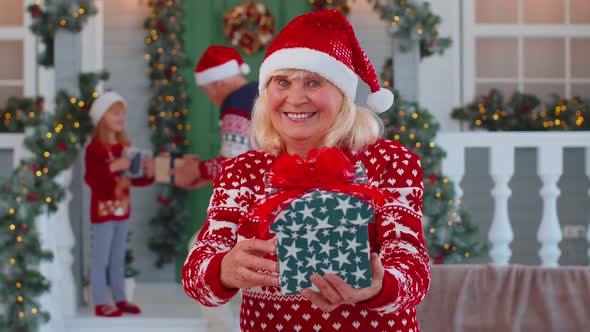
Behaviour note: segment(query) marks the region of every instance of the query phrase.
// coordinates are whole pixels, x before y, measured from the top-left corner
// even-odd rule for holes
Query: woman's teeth
[[[316,113],[286,113],[287,116],[291,119],[302,119],[309,118],[315,114]]]

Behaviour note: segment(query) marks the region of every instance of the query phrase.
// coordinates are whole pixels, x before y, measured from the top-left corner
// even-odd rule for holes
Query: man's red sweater
[[[125,147],[121,144],[108,145],[100,141],[96,138],[93,138],[86,148],[85,159],[85,172],[84,179],[91,190],[91,211],[90,215],[91,223],[96,224],[111,221],[120,221],[127,220],[130,215],[130,198],[129,187],[123,189],[121,197],[116,197],[115,189],[118,181],[122,180],[123,176],[110,171],[110,163],[114,160],[121,157]],[[142,178],[131,179],[131,184],[135,186],[146,186],[154,182],[154,177],[148,178],[144,177]]]

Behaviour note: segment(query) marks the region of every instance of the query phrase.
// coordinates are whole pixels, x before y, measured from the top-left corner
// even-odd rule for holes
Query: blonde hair
[[[92,137],[97,139],[102,142],[108,142],[108,134],[109,130],[106,124],[105,118],[103,115],[98,124],[94,128],[92,133]],[[126,130],[124,129],[114,134],[117,143],[127,147],[133,145]]]
[[[380,136],[383,130],[383,125],[381,119],[371,111],[366,108],[350,103],[344,95],[344,99],[341,110],[333,126],[328,130],[324,140],[324,146],[331,147],[337,147],[355,152],[359,151],[366,146],[375,142]],[[272,155],[277,155],[282,152],[286,151],[285,142],[273,126],[269,113],[268,106],[267,86],[261,92],[254,105],[252,116],[251,133],[253,146],[262,150]],[[283,69],[272,72],[271,77],[279,75],[288,77],[290,79],[303,76],[307,76],[311,73],[305,70],[287,69]]]

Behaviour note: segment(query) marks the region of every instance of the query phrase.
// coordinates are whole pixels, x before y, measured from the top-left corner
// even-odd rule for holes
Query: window
[[[0,109],[4,108],[7,98],[13,96],[34,95],[34,83],[35,79],[34,75],[35,61],[34,40],[33,36],[28,29],[29,21],[28,14],[25,9],[28,4],[29,0],[13,0],[4,2],[0,14],[0,54],[2,54],[2,61],[0,61]]]
[[[590,97],[590,16],[590,1],[586,0],[463,0],[463,59],[464,101],[470,101],[477,95],[485,94],[492,88],[496,88],[508,95],[517,90],[534,94],[544,100],[550,93],[556,93],[567,98],[574,96]]]

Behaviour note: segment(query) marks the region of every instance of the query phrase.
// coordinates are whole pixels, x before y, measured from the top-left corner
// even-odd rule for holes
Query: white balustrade
[[[490,163],[490,174],[495,183],[492,193],[495,202],[494,211],[494,215],[488,236],[492,246],[490,253],[493,262],[500,265],[507,265],[511,256],[510,244],[513,239],[513,234],[508,213],[508,199],[511,193],[508,183],[514,172],[514,152],[513,148],[503,146],[495,145],[491,146]]]
[[[538,148],[538,152],[537,171],[543,183],[543,186],[540,193],[543,200],[543,217],[536,237],[541,244],[540,254],[542,265],[553,267],[558,266],[558,261],[561,254],[559,247],[559,243],[562,238],[562,234],[557,214],[557,198],[560,192],[558,187],[557,182],[563,171],[563,147],[553,143],[546,143]]]
[[[572,147],[585,148],[586,174],[590,179],[590,132],[458,132],[456,133],[442,133],[438,135],[437,142],[447,153],[447,157],[443,162],[443,171],[454,183],[457,199],[461,198],[463,193],[459,186],[464,175],[465,149],[470,148],[488,148],[490,152],[490,174],[495,183],[491,194],[494,200],[494,215],[488,237],[492,246],[490,254],[493,263],[501,265],[508,264],[511,256],[510,244],[514,238],[508,212],[508,200],[511,194],[508,184],[514,172],[514,157],[516,148],[534,148],[538,150],[537,171],[543,183],[543,187],[539,193],[543,201],[543,212],[541,222],[537,234],[537,239],[541,245],[539,255],[543,266],[553,267],[558,265],[560,254],[559,244],[562,239],[562,234],[557,212],[557,199],[559,195],[558,181],[563,172],[563,149]],[[589,225],[586,236],[590,247],[590,225]],[[587,255],[590,259],[590,248]]]

